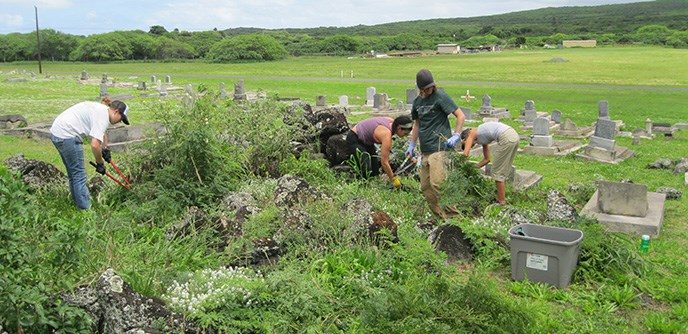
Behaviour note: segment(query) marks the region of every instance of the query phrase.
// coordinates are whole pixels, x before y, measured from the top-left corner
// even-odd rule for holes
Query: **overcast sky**
[[[151,26],[160,25],[170,31],[176,28],[182,31],[203,31],[242,27],[251,27],[271,29],[288,28],[308,28],[328,26],[343,27],[359,25],[373,25],[392,22],[441,18],[475,17],[549,7],[586,6],[640,2],[644,0],[419,0],[201,0],[112,0],[106,1],[84,0],[0,0],[0,35],[14,32],[27,33],[35,31],[36,23],[34,6],[38,8],[39,29],[51,29],[74,35],[87,35],[122,30],[139,30],[148,31]]]

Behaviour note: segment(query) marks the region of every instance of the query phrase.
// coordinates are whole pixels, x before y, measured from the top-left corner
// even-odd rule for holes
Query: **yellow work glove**
[[[400,188],[401,186],[401,182],[399,178],[400,177],[394,176],[390,181],[395,188]]]

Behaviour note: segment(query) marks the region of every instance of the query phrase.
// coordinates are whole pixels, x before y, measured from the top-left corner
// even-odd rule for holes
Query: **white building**
[[[441,54],[456,54],[460,53],[460,46],[457,44],[438,44],[437,47],[437,52]]]

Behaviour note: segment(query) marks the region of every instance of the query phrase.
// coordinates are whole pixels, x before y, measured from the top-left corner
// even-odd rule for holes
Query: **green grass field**
[[[527,100],[534,100],[538,111],[562,110],[563,118],[569,118],[579,125],[589,125],[597,119],[597,102],[607,99],[611,118],[625,121],[625,132],[644,127],[646,118],[656,122],[688,123],[688,51],[651,47],[603,47],[595,49],[513,50],[487,54],[429,56],[414,58],[292,58],[278,62],[238,64],[172,63],[128,63],[96,64],[43,62],[44,74],[26,82],[6,82],[8,78],[29,77],[10,72],[37,71],[37,63],[0,63],[0,114],[22,114],[30,123],[49,122],[64,109],[79,101],[97,99],[99,86],[78,84],[79,73],[85,69],[93,79],[105,73],[119,82],[135,84],[156,75],[160,79],[169,74],[175,86],[204,85],[214,91],[222,81],[230,95],[235,81],[243,79],[249,92],[261,91],[271,96],[300,98],[312,103],[317,95],[326,95],[329,104],[336,104],[340,95],[349,95],[349,103],[357,107],[364,103],[366,88],[372,86],[392,99],[392,105],[405,98],[405,90],[414,86],[415,73],[421,68],[431,69],[438,83],[462,106],[479,109],[482,94],[490,94],[494,107],[507,107],[515,119]],[[537,313],[535,329],[574,333],[622,332],[627,333],[684,333],[688,328],[680,325],[688,321],[688,223],[688,200],[684,197],[667,202],[661,236],[652,240],[652,251],[642,256],[656,267],[643,277],[627,277],[630,292],[623,286],[589,286],[575,284],[563,292],[511,281],[503,268],[488,273],[500,291],[529,311]],[[579,182],[588,184],[597,180],[618,181],[628,178],[654,191],[660,187],[671,187],[685,192],[684,174],[675,175],[667,170],[647,169],[647,165],[661,158],[678,159],[688,156],[688,131],[682,129],[671,139],[642,139],[640,145],[632,145],[630,138],[617,138],[617,144],[635,150],[635,156],[617,165],[588,162],[572,157],[547,157],[517,155],[514,163],[519,169],[532,170],[545,177],[534,192],[544,189],[566,189],[569,183]],[[170,217],[157,217],[142,221],[135,215],[122,217],[116,212],[97,212],[95,221],[105,220],[105,226],[95,225],[97,237],[90,250],[96,261],[79,270],[95,275],[105,264],[119,266],[136,287],[152,295],[157,292],[158,276],[173,275],[162,270],[164,260],[151,255],[162,251],[161,232],[154,224],[167,224]],[[414,235],[411,211],[426,210],[421,194],[397,194],[372,187],[356,189],[357,185],[338,181],[344,195],[373,198],[392,215],[400,217],[400,233]],[[47,161],[64,171],[58,154],[49,141],[0,134],[0,161],[19,152],[30,158]],[[159,98],[137,98],[130,101],[130,120],[134,125],[156,121],[152,111]],[[199,260],[191,244],[171,255],[180,265],[199,266],[209,259]],[[320,279],[324,273],[313,270],[304,274],[305,280],[293,279],[300,288]],[[396,291],[413,295],[425,283],[413,282]],[[542,207],[543,203],[528,200],[530,192],[518,197],[520,206]],[[109,88],[110,94],[126,93],[137,96],[142,92],[132,88]],[[346,284],[352,293],[342,292],[340,306],[345,305],[358,292]],[[403,307],[423,309],[423,300],[410,299]],[[318,224],[340,219],[322,212]],[[405,253],[422,252],[406,240]],[[73,215],[68,209],[50,208],[50,213]],[[468,91],[477,98],[468,103],[459,97]],[[252,219],[271,221],[269,212]],[[144,258],[152,258],[139,272],[138,266]],[[254,232],[258,237],[266,227],[256,225]],[[470,277],[463,265],[457,265],[459,273]],[[323,258],[313,263],[336,262],[334,258]],[[351,250],[341,258],[361,256]],[[349,329],[348,333],[367,332],[360,328]],[[568,62],[549,62],[553,58],[563,58]],[[354,304],[349,311],[353,314],[360,305]],[[293,168],[307,170],[313,166],[298,166]],[[474,269],[490,263],[466,266]],[[58,78],[45,79],[45,72]],[[108,224],[121,224],[109,231]],[[349,120],[354,122],[365,116],[356,116]],[[404,180],[414,187],[414,180]],[[346,315],[338,312],[333,318]]]

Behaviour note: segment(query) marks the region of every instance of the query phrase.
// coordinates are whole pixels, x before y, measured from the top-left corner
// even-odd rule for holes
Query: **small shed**
[[[457,44],[438,44],[437,47],[437,52],[440,54],[458,54],[460,50],[460,46]]]

